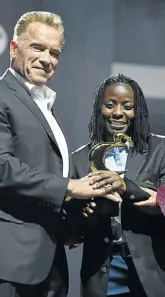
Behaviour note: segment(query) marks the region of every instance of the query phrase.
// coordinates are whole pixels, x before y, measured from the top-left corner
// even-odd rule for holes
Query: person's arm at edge
[[[162,185],[158,188],[157,193],[156,200],[158,205],[159,205],[160,208],[162,213],[163,213],[164,217],[165,215],[165,185]]]

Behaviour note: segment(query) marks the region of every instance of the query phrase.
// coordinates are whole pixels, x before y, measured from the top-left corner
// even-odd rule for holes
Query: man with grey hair
[[[68,278],[66,258],[63,246],[57,239],[61,219],[65,220],[67,216],[65,209],[65,197],[70,196],[74,198],[85,199],[107,194],[108,188],[100,188],[98,180],[95,190],[91,184],[92,177],[76,180],[70,179],[70,166],[68,149],[64,135],[59,125],[58,120],[52,113],[52,109],[56,94],[45,85],[56,71],[60,54],[64,45],[64,30],[61,18],[57,15],[47,12],[28,12],[19,19],[15,27],[13,39],[10,44],[11,66],[5,73],[0,81],[0,192],[1,196],[0,203],[0,297],[62,297],[67,295]]]

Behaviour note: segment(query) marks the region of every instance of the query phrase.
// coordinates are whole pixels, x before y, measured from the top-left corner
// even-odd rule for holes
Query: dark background
[[[28,11],[37,10],[42,10],[54,12],[61,15],[63,19],[65,28],[66,46],[61,56],[58,70],[56,75],[48,85],[57,92],[56,108],[66,132],[70,149],[73,150],[82,145],[88,141],[87,124],[90,117],[94,91],[98,84],[104,79],[112,73],[120,72],[137,80],[144,92],[147,99],[150,115],[152,130],[159,134],[165,134],[164,114],[165,102],[165,93],[164,89],[165,83],[165,0],[159,0],[57,0],[30,0],[26,1],[16,0],[0,0],[0,74],[1,76],[9,65],[9,42],[12,37],[13,32],[13,28],[20,15]],[[82,247],[71,251],[67,250],[70,270],[70,288],[69,297],[79,297],[79,270],[81,259]]]

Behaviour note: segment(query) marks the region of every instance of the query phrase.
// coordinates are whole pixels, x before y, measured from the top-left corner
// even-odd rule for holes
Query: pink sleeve
[[[157,195],[156,200],[157,198],[157,203],[158,203],[161,210],[164,215],[165,215],[165,185],[163,185],[159,187],[157,191]]]

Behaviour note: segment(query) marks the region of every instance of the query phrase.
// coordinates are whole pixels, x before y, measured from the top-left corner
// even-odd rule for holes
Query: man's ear
[[[10,54],[11,58],[14,58],[16,56],[17,50],[17,44],[13,39],[10,43]]]

